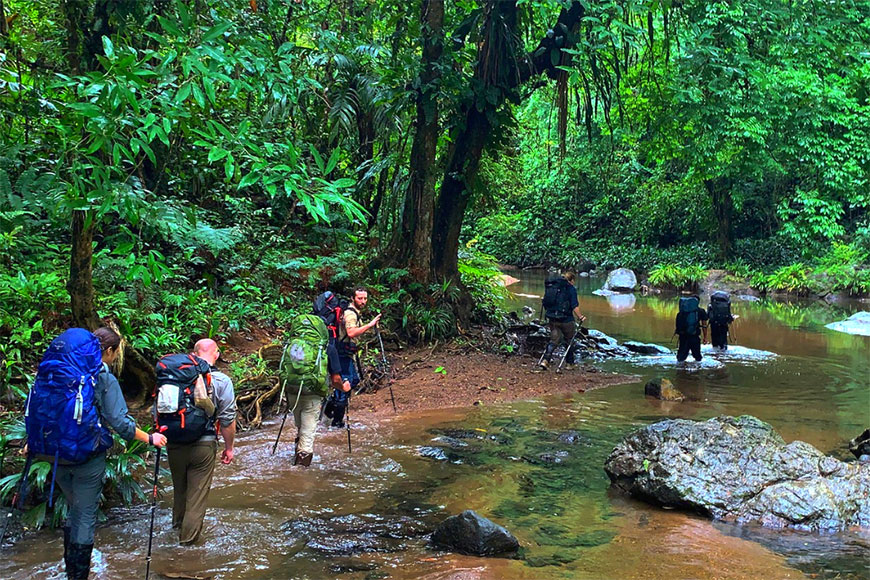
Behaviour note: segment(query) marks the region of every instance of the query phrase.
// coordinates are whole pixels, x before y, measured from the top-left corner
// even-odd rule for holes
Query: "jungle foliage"
[[[603,267],[626,266],[676,275],[688,268],[727,266],[742,270],[762,288],[809,292],[818,287],[868,291],[870,115],[870,12],[867,0],[821,3],[750,0],[713,4],[699,1],[444,0],[273,0],[256,2],[156,0],[3,0],[0,4],[0,307],[0,394],[20,399],[37,356],[60,327],[112,320],[142,356],[129,358],[143,373],[159,354],[185,348],[198,336],[226,337],[255,323],[280,326],[326,287],[346,293],[361,281],[368,284],[392,331],[414,342],[454,335],[465,321],[498,319],[495,261],[570,265],[588,259]]]

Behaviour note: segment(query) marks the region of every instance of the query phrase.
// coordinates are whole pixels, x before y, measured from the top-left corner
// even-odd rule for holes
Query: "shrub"
[[[708,272],[703,268],[697,265],[691,266],[683,266],[676,264],[661,264],[655,266],[649,273],[649,281],[652,285],[662,287],[669,287],[677,289],[687,287],[692,287],[696,286],[706,278]]]

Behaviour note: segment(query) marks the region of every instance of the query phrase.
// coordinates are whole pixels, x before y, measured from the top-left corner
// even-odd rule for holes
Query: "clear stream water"
[[[597,364],[604,371],[635,375],[630,383],[589,392],[493,406],[403,413],[392,419],[353,425],[354,454],[348,455],[344,431],[321,434],[317,442],[318,456],[308,471],[291,467],[291,436],[272,457],[271,445],[277,423],[239,440],[235,464],[217,468],[206,524],[208,537],[202,546],[180,549],[169,526],[170,489],[159,503],[152,578],[336,578],[358,580],[425,578],[431,580],[512,579],[869,578],[870,533],[809,534],[726,524],[675,511],[654,508],[611,491],[602,464],[612,448],[629,430],[669,417],[704,419],[721,414],[752,414],[772,424],[787,441],[800,439],[843,459],[850,458],[844,443],[870,425],[870,338],[852,336],[825,329],[823,325],[870,306],[856,301],[832,307],[817,303],[733,302],[733,312],[741,316],[733,329],[738,347],[727,356],[709,357],[705,363],[678,370],[672,357],[643,357]],[[676,304],[675,298],[643,297],[610,299],[591,295],[604,280],[582,278],[577,282],[588,324],[618,339],[669,344]],[[512,530],[523,546],[520,559],[483,559],[436,552],[427,547],[427,534],[444,516],[471,508]],[[150,507],[111,509],[108,521],[98,529],[93,578],[143,578]],[[19,541],[0,561],[0,578],[30,579],[61,578],[62,539],[59,531],[44,531]],[[539,308],[543,286],[541,273],[522,273],[523,280],[509,288],[516,293],[510,306]],[[677,404],[644,398],[643,385],[651,376],[666,376],[691,399]]]

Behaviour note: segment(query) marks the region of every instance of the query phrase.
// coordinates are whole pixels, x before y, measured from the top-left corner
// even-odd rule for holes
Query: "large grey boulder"
[[[700,422],[680,419],[668,420],[648,426],[629,435],[615,448],[606,461],[605,470],[614,486],[636,496],[662,505],[693,510],[714,518],[744,523],[755,522],[767,527],[790,528],[813,531],[838,530],[854,527],[870,529],[870,464],[845,463],[825,455],[807,443],[796,441],[787,445],[770,425],[750,416],[732,417],[723,416]]]
[[[632,270],[625,268],[619,268],[610,272],[602,289],[619,292],[632,292],[637,286],[637,278],[635,274]]]
[[[447,550],[464,554],[483,556],[491,556],[513,554],[519,549],[519,544],[516,538],[505,528],[479,515],[471,510],[466,510],[460,514],[449,517],[438,526],[432,536],[432,542],[437,546]]]
[[[827,324],[826,328],[854,335],[870,336],[870,312],[862,311],[854,314],[846,320]]]

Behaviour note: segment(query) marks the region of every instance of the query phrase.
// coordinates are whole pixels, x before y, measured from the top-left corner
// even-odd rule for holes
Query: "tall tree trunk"
[[[471,85],[496,88],[499,95],[495,103],[482,99],[478,102],[466,103],[457,113],[457,117],[465,120],[454,124],[464,128],[453,139],[454,145],[449,152],[435,215],[432,243],[432,265],[436,278],[458,279],[458,259],[459,237],[465,213],[471,197],[470,188],[478,173],[482,156],[489,141],[490,121],[507,98],[520,99],[514,89],[543,72],[555,80],[560,72],[553,63],[560,63],[563,51],[574,47],[573,39],[576,35],[565,35],[566,31],[574,31],[585,13],[582,3],[577,0],[561,11],[556,23],[551,29],[558,32],[549,37],[544,36],[535,50],[521,57],[515,53],[516,46],[508,46],[516,36],[517,10],[516,0],[506,1],[491,0],[488,6],[494,25],[489,27],[484,41],[478,48],[478,64]],[[552,51],[560,51],[555,59]]]
[[[435,277],[441,279],[458,279],[458,259],[459,239],[464,215],[471,197],[470,185],[477,175],[490,128],[486,112],[482,112],[472,105],[466,112],[465,129],[457,136],[451,149],[441,188],[436,211],[431,248],[433,253],[432,262]]]
[[[705,180],[704,185],[711,196],[713,209],[717,222],[717,243],[721,260],[731,258],[732,252],[731,221],[733,209],[732,189],[733,181],[727,178],[720,177],[712,180]]]
[[[92,278],[93,242],[94,225],[86,211],[80,210],[73,211],[71,232],[72,242],[70,266],[70,273],[67,287],[70,297],[74,325],[93,331],[100,327],[101,323],[96,311]]]
[[[401,228],[401,243],[399,247],[412,275],[419,281],[430,281],[432,277],[431,255],[435,204],[435,174],[438,134],[439,129],[438,82],[440,78],[439,61],[443,52],[443,42],[444,0],[422,0],[421,17],[423,42],[422,65],[416,97],[416,130],[411,152],[409,182],[405,197]]]

